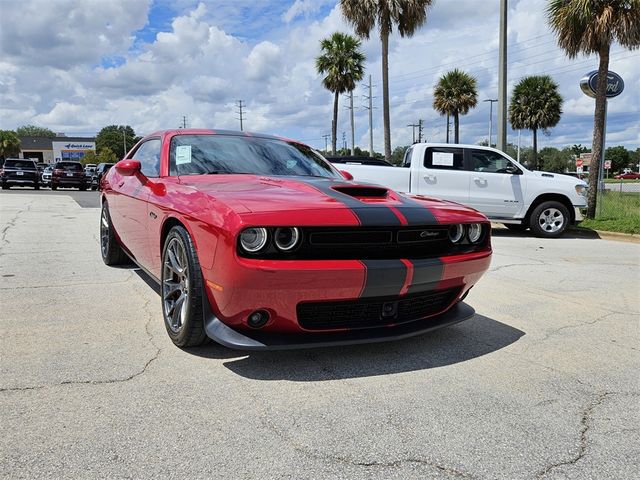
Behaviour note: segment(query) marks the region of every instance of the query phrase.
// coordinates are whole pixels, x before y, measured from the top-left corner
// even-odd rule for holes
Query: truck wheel
[[[51,186],[51,190],[55,190],[53,191],[57,190],[57,186],[53,185]]]
[[[554,201],[550,201],[542,203],[535,208],[532,213],[530,219],[530,230],[537,236],[550,238],[559,237],[565,230],[569,224],[570,218],[568,210],[562,203]]]
[[[10,186],[5,184],[2,184],[2,189],[5,190],[10,189]]]

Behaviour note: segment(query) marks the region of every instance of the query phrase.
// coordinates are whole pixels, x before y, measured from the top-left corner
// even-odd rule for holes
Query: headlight
[[[470,224],[468,227],[468,237],[470,242],[473,243],[478,243],[480,240],[482,236],[482,224],[474,223],[475,224]]]
[[[289,251],[296,247],[300,239],[300,233],[298,228],[294,227],[284,227],[276,229],[274,236],[274,241],[278,249],[282,251]]]
[[[255,253],[262,249],[266,245],[268,238],[268,231],[264,228],[247,228],[241,233],[240,238],[240,244],[244,250],[250,253]]]
[[[462,239],[464,235],[464,227],[460,224],[456,224],[458,225],[451,225],[449,228],[449,237],[451,241],[451,242],[456,243],[460,242]]]
[[[582,196],[586,196],[587,194],[587,187],[583,185],[576,185],[575,188],[577,194]]]

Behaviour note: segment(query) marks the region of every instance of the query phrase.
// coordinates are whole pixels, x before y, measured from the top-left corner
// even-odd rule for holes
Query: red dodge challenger
[[[144,138],[103,177],[100,231],[102,259],[109,266],[133,261],[160,285],[162,310],[166,329],[172,341],[181,348],[201,344],[208,337],[228,347],[244,349],[282,349],[380,341],[403,338],[471,318],[475,311],[461,301],[489,266],[491,256],[490,225],[485,216],[474,210],[451,202],[400,194],[383,187],[352,182],[310,147],[292,140],[257,134],[215,130],[185,129],[156,132]]]

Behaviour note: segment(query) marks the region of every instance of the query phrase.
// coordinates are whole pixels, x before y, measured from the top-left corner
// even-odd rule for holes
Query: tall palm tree
[[[565,51],[570,58],[574,58],[579,54],[589,54],[596,53],[599,57],[598,79],[605,79],[608,71],[610,48],[614,41],[627,48],[634,49],[640,47],[640,0],[601,0],[595,1],[573,0],[548,0],[547,14],[550,25],[557,35],[558,43]],[[597,85],[594,118],[594,128],[590,171],[598,173],[602,154],[605,117],[606,81],[599,81]],[[589,178],[587,218],[594,218],[596,210],[597,176],[592,174]]]
[[[514,87],[509,108],[509,119],[513,129],[531,129],[533,134],[533,149],[532,162],[535,168],[539,168],[537,157],[537,132],[540,128],[544,130],[554,127],[561,119],[563,98],[558,91],[558,86],[550,76],[530,76],[524,78]]]
[[[334,93],[334,103],[332,127],[332,155],[336,154],[338,109],[339,95],[344,92],[354,90],[357,82],[363,78],[364,70],[365,55],[359,50],[361,43],[357,38],[347,34],[336,32],[329,37],[321,40],[321,55],[316,58],[316,69],[324,77],[322,81],[325,88]]]
[[[385,159],[391,162],[390,116],[389,107],[388,58],[388,48],[389,36],[392,32],[394,24],[401,37],[411,37],[418,28],[424,24],[427,18],[427,8],[432,4],[433,0],[341,0],[341,7],[343,15],[355,28],[356,34],[364,38],[369,38],[370,32],[377,24],[382,45],[382,64],[383,106],[384,142]]]
[[[434,96],[433,107],[442,115],[450,115],[454,117],[454,138],[455,143],[459,143],[459,114],[465,115],[477,105],[477,82],[474,77],[457,69],[448,72],[440,78],[434,89]]]

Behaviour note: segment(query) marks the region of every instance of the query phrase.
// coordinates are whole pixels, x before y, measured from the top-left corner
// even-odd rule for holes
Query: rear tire
[[[51,186],[51,190],[55,191],[56,189],[57,191],[57,186],[53,185]]]
[[[562,203],[555,201],[549,201],[542,203],[535,208],[531,214],[530,221],[530,229],[536,236],[546,238],[555,238],[561,236],[566,229],[570,221],[570,217],[568,209]]]
[[[34,184],[34,188],[35,190],[39,190],[40,188],[39,184],[36,184],[35,186]]]
[[[10,187],[9,185],[2,184],[2,188],[3,190],[7,190],[11,188]]]
[[[165,326],[168,334],[174,344],[179,347],[188,347],[202,345],[208,339],[204,328],[203,305],[203,297],[204,293],[201,269],[195,247],[186,229],[181,226],[175,226],[169,232],[165,241],[162,255],[161,282],[162,309]]]
[[[117,241],[110,217],[107,203],[103,201],[100,222],[100,246],[102,259],[105,264],[109,266],[114,266],[128,264],[130,261],[127,255]]]

